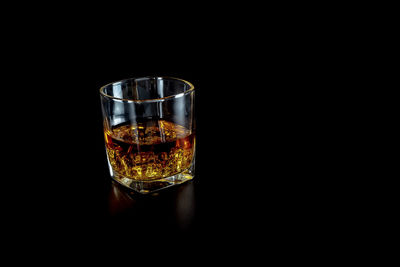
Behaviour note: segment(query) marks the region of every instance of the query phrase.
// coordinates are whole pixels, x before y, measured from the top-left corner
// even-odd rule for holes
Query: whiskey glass
[[[189,82],[181,79],[169,77],[144,77],[126,79],[108,84],[100,88],[100,94],[103,120],[105,144],[110,176],[117,182],[140,193],[147,194],[168,187],[186,182],[194,178],[195,154],[194,86]]]

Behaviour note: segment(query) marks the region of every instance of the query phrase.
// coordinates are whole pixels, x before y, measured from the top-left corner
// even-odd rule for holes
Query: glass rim
[[[100,93],[103,97],[111,99],[116,100],[127,102],[141,103],[144,102],[153,102],[162,101],[166,99],[175,98],[181,97],[190,93],[194,91],[194,85],[188,81],[179,78],[167,76],[145,76],[143,77],[136,77],[128,78],[117,81],[111,82],[105,85],[100,87]],[[184,83],[188,85],[189,85],[189,89],[183,92],[176,94],[171,95],[164,97],[158,98],[134,100],[134,99],[116,97],[111,95],[107,94],[104,92],[105,88],[111,85],[124,82],[130,80],[147,79],[145,78],[149,79],[153,78],[158,79],[167,79],[176,80]]]

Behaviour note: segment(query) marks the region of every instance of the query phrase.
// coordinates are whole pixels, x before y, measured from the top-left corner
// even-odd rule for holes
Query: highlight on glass
[[[195,93],[194,86],[189,82],[181,79],[169,77],[145,77],[141,78],[131,78],[108,84],[100,88],[100,92],[103,120],[106,152],[111,177],[117,182],[138,192],[146,194],[168,187],[186,182],[194,178],[195,156],[195,132],[194,99]]]

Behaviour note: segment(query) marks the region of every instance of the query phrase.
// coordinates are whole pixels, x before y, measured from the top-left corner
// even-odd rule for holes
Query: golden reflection
[[[193,222],[195,214],[195,193],[193,181],[191,181],[184,184],[162,191],[147,195],[142,195],[124,188],[115,182],[113,182],[110,189],[109,202],[109,214],[113,216],[121,214],[129,214],[134,215],[154,213],[159,213],[160,218],[162,217],[174,222],[178,228],[184,230],[189,228]],[[153,216],[157,217],[159,216],[154,214]]]

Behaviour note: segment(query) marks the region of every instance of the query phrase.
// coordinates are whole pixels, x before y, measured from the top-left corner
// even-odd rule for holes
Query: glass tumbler
[[[195,129],[194,106],[194,87],[191,83],[181,79],[168,77],[145,77],[141,78],[131,78],[108,84],[100,88],[100,92],[104,129],[105,145],[110,174],[115,181],[138,192],[146,194],[152,192],[193,179],[195,163]]]

